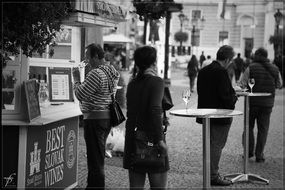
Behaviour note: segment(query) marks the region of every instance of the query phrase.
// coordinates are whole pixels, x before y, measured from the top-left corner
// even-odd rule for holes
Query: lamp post
[[[185,14],[181,13],[178,15],[178,17],[180,21],[180,30],[182,33],[183,23],[187,18],[187,16]]]
[[[183,24],[186,20],[187,23],[188,19],[187,16],[185,14],[181,13],[178,15],[178,16],[180,23],[180,31],[182,34],[183,30]],[[183,41],[181,39],[180,44],[180,46],[179,50],[180,48],[179,53],[181,56],[182,52],[182,45]]]
[[[276,13],[274,14],[276,25],[276,29],[277,35],[279,32],[279,25],[281,21],[283,15],[282,14],[279,9],[278,9]]]
[[[274,15],[276,24],[276,37],[280,36],[279,35],[279,27],[281,20],[283,16],[283,15],[278,8],[277,11]],[[280,43],[283,43],[281,42],[275,42],[277,43],[277,47],[275,51],[275,58],[279,56],[280,56]]]

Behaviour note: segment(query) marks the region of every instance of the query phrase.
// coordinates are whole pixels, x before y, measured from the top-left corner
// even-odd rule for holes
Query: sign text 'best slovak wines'
[[[77,123],[78,122],[77,118],[72,118],[74,119],[65,120],[50,124],[51,125],[44,126],[44,129],[39,127],[30,127],[28,131],[27,146],[27,153],[26,176],[26,187],[67,187],[71,185],[76,182],[77,168],[77,136],[78,132]]]

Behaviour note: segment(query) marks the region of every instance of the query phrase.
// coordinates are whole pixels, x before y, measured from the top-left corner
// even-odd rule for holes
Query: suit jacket
[[[198,108],[205,108],[226,109],[234,109],[237,98],[235,92],[233,88],[226,69],[219,64],[221,63],[214,61],[209,65],[200,70],[197,81],[198,104]],[[221,118],[217,119],[211,119],[211,124],[229,124],[232,122],[232,118]],[[197,123],[202,123],[201,119],[197,118]]]

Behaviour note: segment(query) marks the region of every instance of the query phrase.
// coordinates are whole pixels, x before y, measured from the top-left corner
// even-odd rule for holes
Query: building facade
[[[188,32],[189,37],[187,41],[183,42],[183,46],[191,47],[193,54],[200,55],[203,50],[206,55],[211,55],[214,59],[217,49],[222,45],[232,45],[237,53],[241,53],[242,57],[249,57],[254,50],[260,47],[265,47],[269,52],[269,58],[272,59],[274,58],[273,44],[268,43],[271,35],[274,35],[276,28],[274,13],[275,14],[278,8],[283,15],[283,17],[279,26],[279,32],[283,33],[284,20],[284,5],[282,0],[229,0],[225,1],[219,0],[178,0],[176,1],[183,4],[183,14],[189,19],[184,19],[182,30]],[[178,16],[181,13],[175,13],[172,15],[171,36],[171,45],[177,48],[180,44],[174,40],[174,34],[181,29],[181,22]],[[198,21],[204,20],[203,24],[204,27],[199,26],[199,22],[193,24],[193,18],[198,18]]]

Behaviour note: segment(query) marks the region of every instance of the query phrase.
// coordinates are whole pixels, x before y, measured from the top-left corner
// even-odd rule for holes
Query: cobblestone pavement
[[[201,125],[197,124],[194,118],[184,118],[169,115],[170,125],[167,135],[167,142],[169,149],[170,169],[168,175],[168,187],[175,189],[202,189],[202,165],[202,132]],[[284,155],[283,147],[284,143],[284,119],[284,114],[283,109],[284,103],[283,99],[284,95],[284,90],[277,90],[275,105],[271,117],[271,121],[267,143],[265,150],[266,163],[256,163],[253,158],[249,160],[248,169],[249,173],[257,174],[269,180],[269,186],[263,183],[253,182],[241,182],[233,184],[230,188],[243,189],[284,189]],[[239,116],[234,118],[229,134],[228,140],[223,152],[220,164],[220,172],[222,175],[232,173],[243,172],[243,158],[242,160],[243,148],[241,143],[241,139],[243,128],[243,116]],[[105,172],[106,176],[106,188],[111,189],[128,188],[128,176],[127,171],[122,168],[122,157],[113,157],[111,158],[106,158]],[[185,107],[181,98],[181,94],[182,89],[187,88],[189,83],[187,78],[182,70],[176,70],[172,72],[170,89],[175,106],[173,109]],[[79,140],[79,149],[78,184],[77,188],[84,188],[86,185],[87,167],[86,169],[85,143],[83,137],[83,129],[80,127]],[[197,104],[197,95],[195,91],[191,98],[189,107],[195,108]],[[241,96],[236,105],[236,110],[243,111],[243,99]],[[146,188],[150,187],[146,182]],[[129,75],[124,73],[126,77]]]

